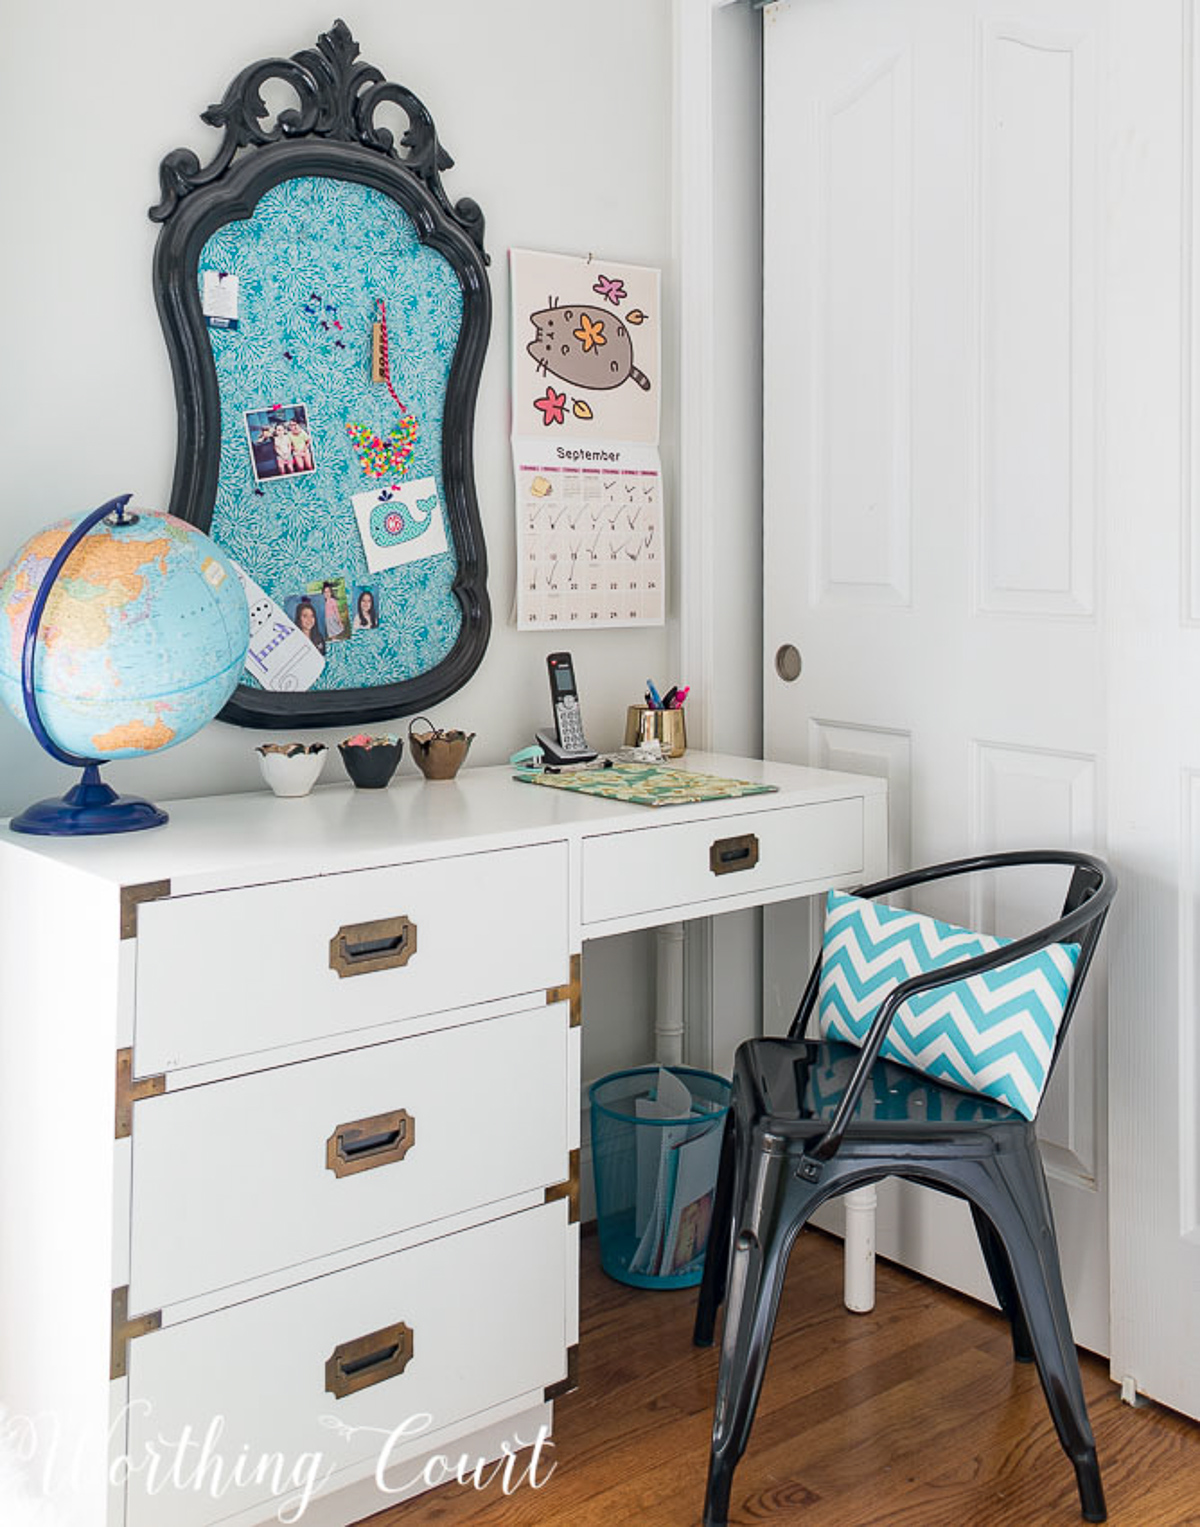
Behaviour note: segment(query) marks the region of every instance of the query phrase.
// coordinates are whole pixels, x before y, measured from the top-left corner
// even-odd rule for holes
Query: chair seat
[[[819,1135],[827,1128],[848,1087],[862,1052],[854,1046],[834,1041],[758,1039],[740,1045],[735,1068],[748,1101],[750,1113],[776,1133],[800,1140]],[[1023,1132],[1033,1128],[1024,1116],[1002,1104],[963,1090],[882,1058],[874,1064],[846,1132],[846,1143],[879,1135],[914,1143],[958,1133],[972,1135],[985,1123],[989,1135],[1008,1124]]]

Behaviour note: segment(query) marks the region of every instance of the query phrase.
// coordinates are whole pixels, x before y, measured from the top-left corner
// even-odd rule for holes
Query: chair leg
[[[981,1249],[993,1288],[1002,1311],[1009,1319],[1015,1361],[1028,1364],[1034,1360],[1033,1348],[1006,1252],[990,1221],[978,1206],[972,1202],[970,1207]]]
[[[1003,1171],[989,1169],[990,1188],[981,1204],[1003,1246],[1023,1313],[1046,1399],[1062,1447],[1074,1465],[1083,1518],[1090,1522],[1106,1521],[1106,1509],[1094,1439],[1087,1412],[1078,1358],[1070,1326],[1048,1193],[1037,1147],[1032,1138],[1028,1150],[1007,1159]]]
[[[731,1239],[736,1170],[736,1149],[734,1115],[731,1110],[726,1116],[712,1216],[692,1340],[697,1347],[709,1347],[713,1344],[716,1316],[726,1292],[729,1262],[732,1252]]]
[[[731,1260],[703,1523],[705,1527],[727,1527],[732,1477],[748,1441],[766,1368],[790,1248],[803,1214],[790,1213],[782,1219],[779,1212],[781,1157],[757,1156],[749,1193],[741,1202],[762,1207],[758,1223],[747,1217],[738,1227]]]

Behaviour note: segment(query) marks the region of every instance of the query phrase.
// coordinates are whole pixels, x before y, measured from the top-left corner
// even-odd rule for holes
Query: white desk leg
[[[655,1050],[657,1062],[665,1067],[683,1064],[684,1016],[684,926],[681,921],[660,925],[656,930],[657,968],[657,984],[655,1030]]]
[[[871,1312],[875,1303],[875,1218],[877,1199],[875,1185],[869,1185],[847,1192],[843,1198],[845,1214],[844,1265],[844,1304],[849,1311],[860,1313]]]

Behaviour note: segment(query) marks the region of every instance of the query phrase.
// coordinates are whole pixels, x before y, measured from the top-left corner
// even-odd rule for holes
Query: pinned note
[[[448,550],[443,510],[436,480],[431,476],[389,484],[375,490],[354,495],[352,501],[368,567],[373,572],[439,555]]]
[[[320,676],[325,666],[325,658],[311,640],[299,630],[284,610],[268,595],[235,562],[234,566],[245,593],[250,614],[250,641],[245,663],[246,670],[267,690],[278,692],[297,692],[309,690]]]

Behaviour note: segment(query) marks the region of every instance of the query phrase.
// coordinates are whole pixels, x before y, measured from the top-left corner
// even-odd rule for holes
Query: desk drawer
[[[566,1179],[568,1172],[568,1013],[565,1003],[171,1093],[138,1103],[134,1135],[130,1299],[134,1308],[154,1309]]]
[[[566,1373],[568,1279],[574,1276],[573,1236],[568,1233],[565,1202],[555,1202],[137,1338],[129,1346],[129,1458],[139,1472],[129,1482],[127,1527],[200,1527],[270,1500],[270,1456],[282,1455],[284,1479],[311,1454],[320,1455],[317,1476],[358,1463],[375,1466],[393,1429],[429,1416],[426,1434],[556,1382]],[[218,1504],[204,1488],[164,1489],[166,1467],[153,1497],[146,1491],[146,1464],[165,1439],[194,1438],[183,1474],[185,1482],[197,1466],[197,1450],[216,1419],[223,1423],[211,1451],[223,1464],[223,1484],[240,1464],[241,1479],[254,1480],[255,1465],[265,1460],[267,1480],[228,1490]],[[395,1488],[410,1476],[393,1466],[386,1479]],[[481,1129],[474,1138],[482,1150],[487,1138]]]
[[[861,872],[863,864],[863,806],[860,798],[720,816],[686,824],[670,824],[586,838],[583,846],[584,925],[655,912],[667,913],[711,902],[718,912],[720,902],[750,893]]]
[[[546,988],[564,981],[568,967],[567,845],[555,843],[147,902],[139,909],[134,1072],[143,1076],[331,1036],[378,1024]]]

